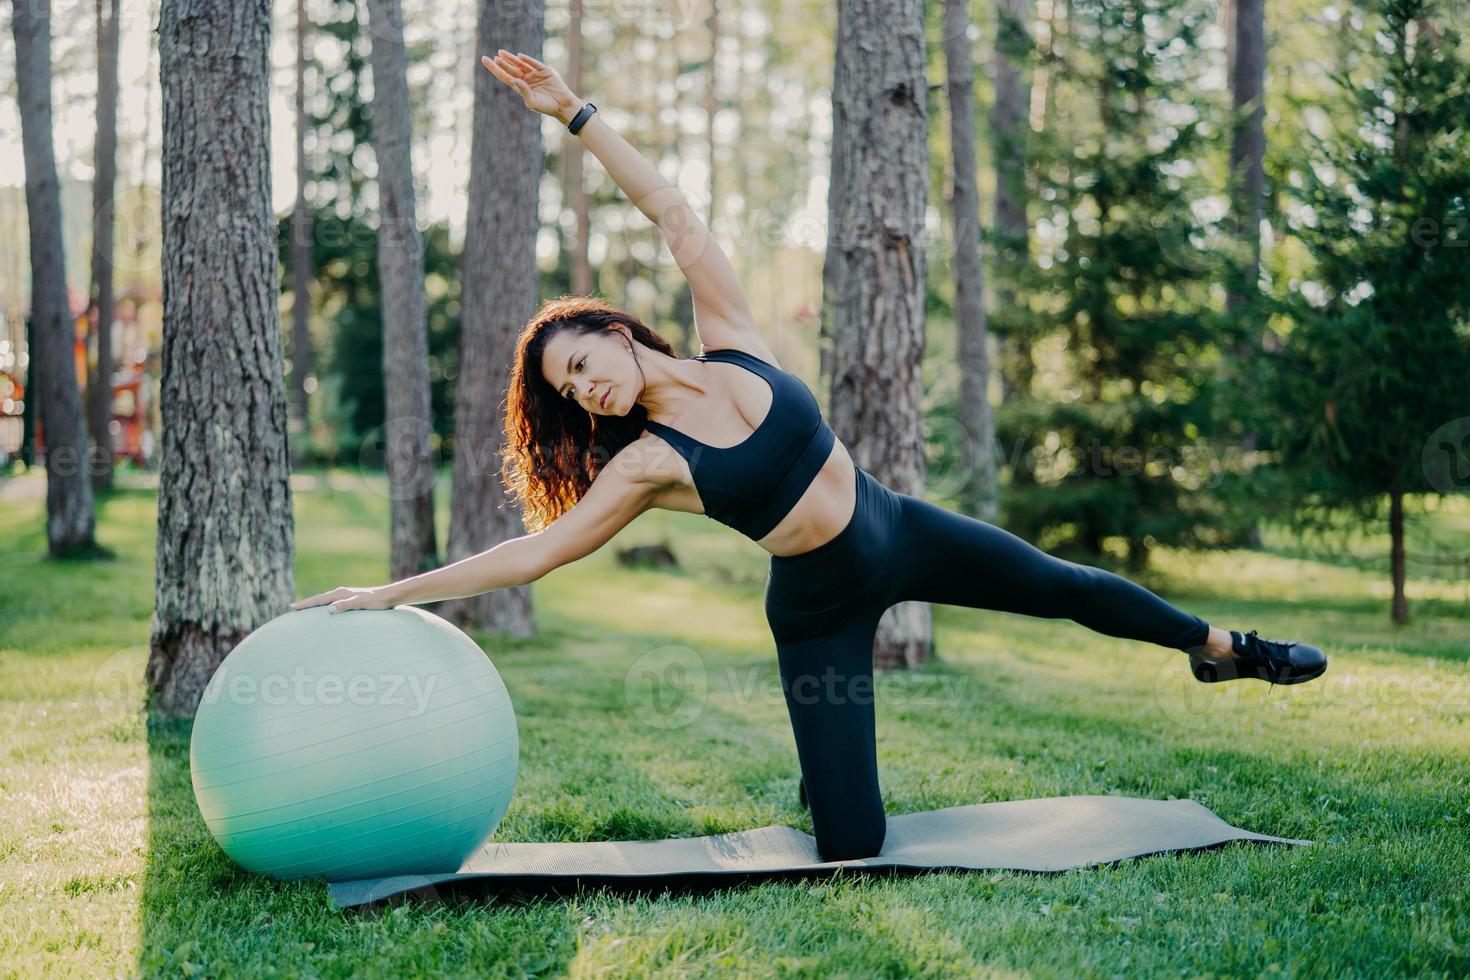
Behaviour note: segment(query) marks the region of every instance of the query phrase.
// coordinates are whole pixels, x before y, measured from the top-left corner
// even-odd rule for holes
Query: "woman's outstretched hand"
[[[580,105],[576,97],[556,71],[528,55],[498,49],[495,57],[482,56],[482,64],[496,77],[520,94],[528,108],[567,121]]]
[[[341,587],[290,603],[290,609],[300,609],[330,603],[329,613],[355,609],[388,609],[395,605],[380,588],[362,588]]]

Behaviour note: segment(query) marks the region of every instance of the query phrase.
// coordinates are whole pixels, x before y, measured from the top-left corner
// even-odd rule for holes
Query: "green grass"
[[[1198,800],[1236,826],[1320,842],[1311,849],[1231,844],[1049,875],[1008,872],[759,884],[700,895],[629,897],[588,890],[573,897],[403,906],[370,914],[334,911],[320,882],[280,884],[239,871],[212,841],[195,807],[187,767],[189,723],[146,718],[140,709],[153,589],[153,493],[127,488],[99,502],[99,539],[119,552],[116,562],[61,564],[45,561],[43,500],[6,501],[0,515],[0,973],[97,975],[665,975],[1308,976],[1455,975],[1470,973],[1470,795],[1466,783],[1470,615],[1455,577],[1410,579],[1411,625],[1392,628],[1380,571],[1307,558],[1274,531],[1262,553],[1161,554],[1145,584],[1215,624],[1319,642],[1333,659],[1323,679],[1297,688],[1192,682],[1183,654],[1095,634],[1072,622],[935,606],[940,662],[923,674],[883,676],[878,709],[882,784],[890,814],[990,800],[1098,793]],[[796,801],[796,760],[761,604],[763,551],[725,529],[689,514],[647,513],[608,547],[534,585],[538,636],[516,642],[480,636],[514,696],[522,735],[520,785],[499,834],[509,840],[631,839],[714,833],[780,822],[811,831]],[[297,594],[384,581],[387,501],[378,485],[341,472],[335,486],[297,491]],[[707,699],[675,728],[624,689],[640,658],[668,650],[703,663]],[[618,568],[614,547],[667,538],[684,565],[678,573]],[[1462,501],[1431,516],[1447,537],[1466,533],[1470,514]]]

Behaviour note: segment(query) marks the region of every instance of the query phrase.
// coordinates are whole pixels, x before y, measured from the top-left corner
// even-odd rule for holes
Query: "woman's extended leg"
[[[1176,607],[1149,590],[1110,571],[1053,557],[1004,529],[906,494],[901,494],[901,525],[893,550],[896,598],[999,610],[1046,618],[1068,618],[1105,635],[1144,641],[1185,651],[1203,645],[1211,632],[1207,622]]]

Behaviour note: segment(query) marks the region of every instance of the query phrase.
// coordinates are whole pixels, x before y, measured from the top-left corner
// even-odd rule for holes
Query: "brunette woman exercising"
[[[1251,677],[1296,684],[1322,674],[1326,660],[1317,647],[1218,629],[1116,573],[1050,556],[1001,528],[886,487],[854,462],[823,418],[808,386],[782,369],[762,338],[728,260],[685,197],[537,59],[502,50],[484,66],[523,96],[527,106],[567,122],[639,208],[661,229],[690,285],[704,354],[683,360],[639,319],[591,297],[565,297],[545,303],[520,334],[508,394],[503,474],[525,507],[530,533],[450,566],[374,589],[337,589],[296,604],[332,603],[334,609],[376,608],[462,596],[530,582],[595,550],[646,508],[658,507],[704,514],[752,538],[771,554],[764,606],[773,637],[819,852],[825,861],[877,855],[886,834],[876,761],[871,652],[878,620],[893,603],[915,600],[1073,620],[1100,633],[1186,651],[1201,682]]]

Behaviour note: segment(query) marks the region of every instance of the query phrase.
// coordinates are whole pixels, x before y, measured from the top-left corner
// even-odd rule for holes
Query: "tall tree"
[[[706,151],[708,169],[707,180],[709,205],[708,212],[712,227],[717,209],[716,144],[716,122],[719,108],[718,57],[721,40],[719,0],[709,0],[710,5],[709,26],[709,53],[706,69],[704,100]]]
[[[1282,475],[1299,528],[1334,529],[1350,518],[1349,532],[1381,525],[1386,496],[1393,623],[1408,622],[1404,520],[1408,494],[1464,492],[1464,453],[1470,443],[1465,380],[1470,374],[1470,247],[1466,247],[1470,216],[1470,63],[1462,53],[1457,7],[1416,0],[1378,0],[1360,9],[1362,28],[1344,41],[1355,46],[1354,71],[1337,74],[1339,94],[1323,106],[1337,131],[1308,139],[1308,147],[1293,164],[1292,192],[1301,205],[1291,225],[1315,261],[1312,278],[1319,292],[1300,291],[1286,298],[1295,323],[1262,391],[1268,418],[1277,420],[1273,437],[1285,462]]]
[[[981,233],[974,121],[974,68],[969,39],[970,16],[968,0],[945,0],[943,25],[952,166],[950,203],[954,236],[955,313],[960,377],[960,390],[957,414],[965,444],[960,457],[969,463],[961,497],[966,508],[984,520],[994,520],[998,512],[994,421],[989,401],[990,365],[984,282],[980,256]]]
[[[1211,309],[1211,267],[1190,244],[1209,235],[1194,204],[1208,193],[1192,164],[1202,152],[1205,119],[1189,90],[1199,67],[1200,10],[1159,0],[1073,0],[1068,9],[1067,35],[1045,79],[1058,103],[1079,110],[1085,96],[1096,113],[1071,133],[1043,133],[1035,141],[1048,224],[1067,231],[1027,276],[1062,338],[1064,398],[1013,400],[998,420],[1003,432],[1045,433],[1035,484],[1008,487],[1005,524],[1031,540],[1046,540],[1055,554],[1096,564],[1112,542],[1124,545],[1131,570],[1142,571],[1156,545],[1216,546],[1232,542],[1246,517],[1227,506],[1222,494],[1203,489],[1207,442],[1220,385],[1212,364],[1219,328]]]
[[[385,448],[390,502],[390,575],[395,580],[418,574],[437,565],[433,493],[436,472],[431,453],[431,414],[423,246],[417,223],[411,155],[412,131],[400,0],[368,0],[373,78],[373,142],[377,158],[380,214],[377,254],[382,296],[382,363],[386,400]]]
[[[539,283],[534,250],[543,155],[539,114],[527,112],[519,95],[476,64],[469,197],[462,270],[461,320],[451,515],[446,560],[452,563],[524,533],[522,515],[507,500],[498,465],[504,437],[503,396],[507,386],[514,338],[536,310]],[[477,23],[478,51],[493,52],[500,48],[541,57],[545,30],[543,0],[512,4],[482,0]],[[518,586],[454,600],[446,609],[462,628],[493,629],[511,635],[531,635],[534,627],[529,586]]]
[[[310,171],[306,150],[306,138],[311,124],[306,108],[306,74],[309,56],[310,24],[307,12],[307,0],[297,0],[296,19],[295,115],[296,195],[291,224],[292,331],[290,431],[298,435],[293,454],[299,459],[303,457],[309,430],[309,401],[308,380],[313,366],[309,326],[311,284],[314,277],[312,240],[313,224],[307,193]]]
[[[564,206],[569,203],[573,211],[575,232],[571,248],[570,276],[571,292],[586,295],[593,290],[593,278],[588,249],[590,233],[590,199],[584,184],[585,148],[580,139],[568,132],[562,132]],[[569,0],[569,20],[566,39],[568,58],[567,84],[573,92],[583,91],[584,51],[583,13],[581,0]]]
[[[161,389],[162,449],[158,499],[155,607],[147,672],[151,709],[171,714],[193,715],[206,684],[226,654],[250,632],[285,610],[294,593],[294,536],[278,292],[277,224],[271,208],[269,98],[270,0],[163,0],[159,24],[163,143],[162,182],[164,314]]]
[[[109,0],[105,19],[103,0],[95,0],[97,66],[96,138],[94,145],[94,164],[90,319],[95,346],[95,365],[89,373],[87,406],[88,426],[94,448],[91,475],[94,490],[103,491],[111,488],[113,480],[113,440],[111,432],[113,391],[112,323],[114,316],[114,239],[118,80],[118,0]]]
[[[1227,63],[1232,110],[1229,180],[1232,231],[1244,257],[1243,267],[1227,291],[1227,310],[1238,320],[1253,321],[1261,262],[1261,229],[1265,200],[1265,79],[1266,49],[1264,0],[1227,0],[1227,9],[1231,11]],[[1241,449],[1247,454],[1257,449],[1258,433],[1245,431],[1241,438]],[[1250,344],[1237,344],[1231,354],[1238,360],[1250,358]],[[1262,542],[1259,527],[1253,524],[1248,530],[1249,542],[1258,548]],[[1237,323],[1238,327],[1252,333],[1247,323]]]
[[[833,427],[859,464],[888,486],[915,495],[923,492],[925,477],[922,401],[926,271],[924,227],[930,165],[923,5],[916,0],[839,0],[834,81],[832,88],[834,126],[827,248],[823,305],[831,314],[831,418]],[[884,613],[875,642],[875,663],[881,666],[916,665],[928,658],[933,644],[929,604],[904,601]]]
[[[48,551],[54,557],[99,555],[94,539],[94,510],[92,484],[88,476],[87,443],[73,352],[74,328],[67,297],[62,234],[60,191],[54,152],[52,120],[51,13],[49,0],[14,0],[12,26],[15,40],[17,93],[21,122],[31,266],[31,312],[32,328],[31,385],[46,448]]]
[[[997,261],[996,313],[990,324],[999,337],[1003,353],[1001,359],[1002,401],[1015,391],[1028,395],[1032,376],[1030,338],[1020,329],[1018,275],[1029,258],[1029,230],[1025,173],[1031,92],[1027,65],[1033,48],[1028,27],[1030,0],[997,0],[994,48],[992,56],[994,99],[989,119],[995,172],[995,186],[991,245]],[[1029,470],[1018,468],[1017,475],[1029,474]]]

